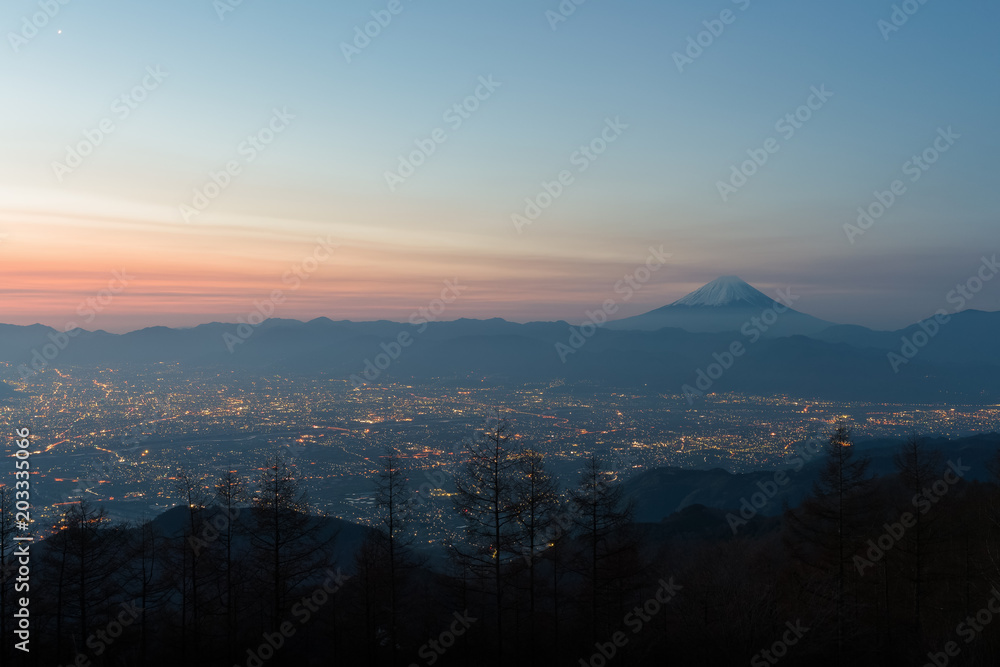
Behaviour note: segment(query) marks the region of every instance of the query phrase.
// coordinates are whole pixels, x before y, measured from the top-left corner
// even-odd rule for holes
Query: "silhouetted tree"
[[[529,597],[529,648],[530,664],[534,665],[537,653],[536,634],[538,623],[536,611],[536,560],[554,537],[551,532],[559,507],[558,482],[545,470],[543,454],[532,450],[522,452],[519,461],[519,475],[515,487],[516,501],[519,506],[518,517],[520,525],[520,548],[526,562]]]
[[[200,477],[182,468],[177,470],[175,477],[175,490],[184,502],[187,512],[187,525],[184,531],[181,553],[183,578],[181,582],[182,594],[181,626],[182,638],[182,657],[186,656],[189,647],[195,655],[199,654],[201,627],[200,621],[199,584],[201,550],[193,546],[203,522],[203,514],[207,500]],[[190,586],[190,596],[186,593]],[[189,620],[188,615],[189,607],[191,611]]]
[[[380,596],[380,584],[384,583],[381,574],[383,570],[382,556],[384,551],[379,544],[383,537],[374,530],[365,537],[354,556],[353,563],[355,575],[353,588],[357,591],[362,614],[362,624],[364,632],[364,650],[368,665],[375,665],[379,644],[377,640],[377,609]]]
[[[387,553],[389,608],[389,640],[394,665],[398,640],[398,610],[402,576],[412,567],[411,550],[413,539],[408,529],[411,518],[411,498],[406,473],[400,466],[399,452],[393,448],[388,448],[380,460],[380,468],[375,482],[376,488],[375,501],[378,522],[377,527],[380,538],[375,544],[384,548]]]
[[[315,573],[327,562],[334,535],[322,535],[320,525],[311,514],[306,492],[301,489],[297,478],[279,453],[269,458],[260,474],[257,490],[252,502],[253,526],[251,536],[251,544],[259,556],[258,561],[270,601],[270,628],[278,627],[288,605],[289,595],[293,588]]]
[[[46,540],[45,566],[56,571],[58,633],[64,633],[76,652],[86,645],[87,636],[100,624],[108,622],[100,617],[100,610],[108,609],[113,598],[123,596],[123,581],[117,574],[122,564],[125,544],[123,526],[112,523],[103,507],[95,507],[88,501],[84,500],[68,508],[60,523],[60,530]],[[63,616],[76,620],[75,632],[66,632]]]
[[[168,595],[169,587],[158,574],[162,566],[161,562],[165,540],[158,536],[156,528],[151,521],[145,520],[137,525],[127,527],[126,560],[123,567],[126,574],[126,585],[136,599],[143,612],[137,621],[139,637],[139,659],[144,664],[149,660],[149,626],[151,610],[161,604]]]
[[[239,505],[248,501],[248,486],[246,480],[230,469],[215,483],[216,500],[224,515],[220,534],[225,552],[225,595],[224,606],[226,614],[227,657],[230,661],[235,659],[235,643],[237,620],[237,602],[234,593],[234,558],[233,549],[235,532],[240,512]]]
[[[904,554],[909,555],[912,561],[908,570],[908,577],[912,586],[913,606],[913,631],[918,643],[922,637],[921,629],[924,575],[926,565],[928,536],[928,523],[934,522],[934,516],[918,510],[913,501],[936,481],[944,470],[943,456],[938,451],[929,451],[918,436],[912,434],[894,455],[894,463],[899,474],[899,480],[906,493],[903,510],[913,515],[914,524],[903,537],[899,545],[899,550]]]
[[[609,604],[615,586],[619,585],[627,573],[620,567],[637,546],[633,535],[629,534],[633,513],[633,506],[624,500],[624,492],[620,485],[612,483],[613,473],[605,469],[603,463],[595,454],[586,461],[578,486],[571,493],[572,504],[570,510],[582,543],[581,570],[587,583],[586,595],[589,601],[589,626],[591,641],[597,643],[608,628],[600,628],[600,608]]]
[[[455,551],[465,566],[479,576],[490,580],[494,603],[497,661],[502,662],[504,653],[503,628],[505,575],[505,564],[519,556],[518,543],[522,508],[518,501],[517,492],[521,472],[520,453],[511,443],[510,423],[497,415],[478,436],[467,444],[465,465],[456,479],[455,507],[466,524],[466,542],[455,546]]]
[[[797,510],[785,513],[786,542],[795,558],[808,569],[805,578],[800,582],[808,592],[833,602],[835,606],[837,657],[842,658],[845,638],[845,600],[848,573],[853,569],[853,558],[865,537],[878,537],[872,533],[875,526],[871,501],[872,478],[867,474],[871,459],[857,456],[849,428],[841,425],[836,428],[825,447],[824,463],[811,493]]]

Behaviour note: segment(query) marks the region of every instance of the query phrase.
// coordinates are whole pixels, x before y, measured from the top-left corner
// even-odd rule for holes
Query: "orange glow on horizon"
[[[78,221],[59,219],[7,225],[13,230],[3,242],[7,258],[0,270],[4,322],[23,325],[41,323],[61,330],[71,323],[84,329],[120,332],[151,326],[191,326],[212,321],[235,322],[279,290],[283,299],[272,316],[305,320],[323,316],[333,319],[406,321],[412,313],[439,297],[447,279],[465,287],[459,299],[449,305],[441,319],[505,317],[519,322],[534,319],[582,319],[585,310],[614,295],[614,282],[641,262],[640,255],[628,259],[608,249],[608,257],[596,257],[583,247],[554,246],[549,256],[524,256],[523,247],[508,239],[500,244],[481,238],[427,233],[418,243],[385,229],[338,228],[339,235],[321,232],[331,226],[301,223],[283,233],[272,227],[233,225],[196,226],[128,222],[82,224]],[[632,301],[636,312],[642,312],[641,299],[657,307],[664,302],[662,285],[652,284]],[[0,209],[0,220],[12,217]],[[337,245],[328,256],[330,239]]]

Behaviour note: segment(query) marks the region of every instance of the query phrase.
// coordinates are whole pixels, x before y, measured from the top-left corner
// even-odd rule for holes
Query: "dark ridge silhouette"
[[[648,331],[616,330],[606,327],[586,330],[561,322],[517,324],[500,320],[461,320],[416,325],[387,322],[334,322],[323,318],[304,323],[291,320],[267,320],[238,343],[225,342],[237,332],[235,325],[216,323],[185,329],[150,328],[122,335],[83,331],[72,337],[36,324],[30,327],[0,326],[0,361],[11,363],[2,379],[9,382],[54,368],[102,365],[113,367],[161,362],[178,363],[189,369],[207,368],[295,375],[322,373],[336,377],[381,383],[437,380],[475,375],[516,383],[561,380],[621,388],[645,385],[650,391],[680,395],[684,386],[696,387],[701,373],[737,342],[746,350],[707,390],[717,392],[736,391],[760,395],[787,394],[828,400],[876,400],[884,402],[968,403],[993,404],[1000,400],[1000,348],[994,342],[1000,326],[1000,313],[969,311],[955,315],[931,337],[920,337],[928,323],[893,332],[876,332],[857,327],[832,327],[808,336],[748,337],[745,332],[695,333],[672,327]],[[414,342],[372,381],[361,378],[367,364],[402,332],[410,333]],[[923,347],[903,346],[916,338]]]

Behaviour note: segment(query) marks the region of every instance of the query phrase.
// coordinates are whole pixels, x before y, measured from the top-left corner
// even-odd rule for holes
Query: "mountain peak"
[[[772,304],[773,300],[737,276],[721,276],[682,298],[670,304],[670,306],[702,306],[715,307],[738,306],[753,306],[768,307]]]

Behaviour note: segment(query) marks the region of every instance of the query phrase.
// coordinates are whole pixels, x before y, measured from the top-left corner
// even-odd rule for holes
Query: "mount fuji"
[[[816,334],[834,325],[830,323],[794,310],[786,303],[773,299],[737,276],[722,276],[670,304],[640,315],[608,322],[607,329],[653,331],[665,328],[676,328],[695,333],[716,333],[732,331],[758,331],[763,337],[775,337]],[[796,297],[787,295],[783,298],[790,302]]]

